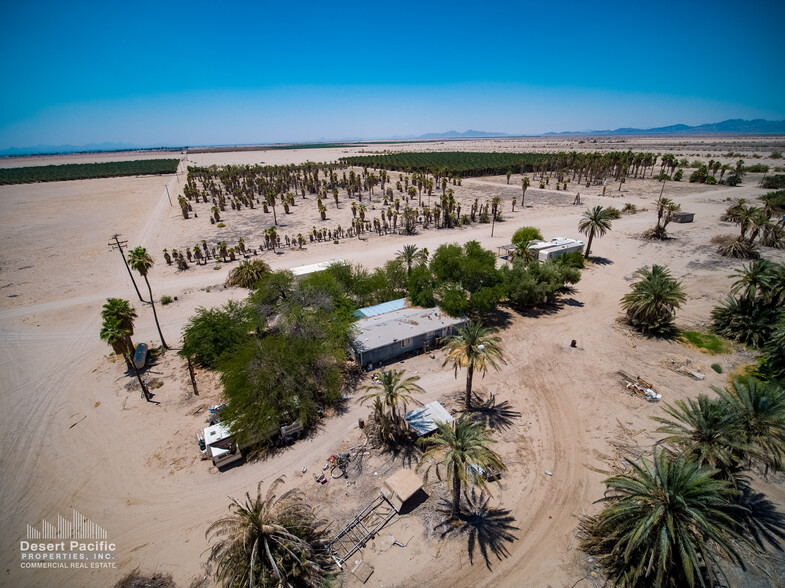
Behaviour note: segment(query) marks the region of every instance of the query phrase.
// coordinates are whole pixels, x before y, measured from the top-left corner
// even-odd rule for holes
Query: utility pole
[[[107,243],[111,250],[119,250],[123,259],[125,265],[133,284],[140,301],[145,302],[142,297],[136,284],[132,273],[126,259],[122,248],[127,247],[127,241],[118,241],[119,234],[115,234],[111,237],[114,239],[114,243]]]
[[[194,392],[194,395],[199,396],[198,392],[195,374],[191,360],[188,357],[188,368],[190,377]]]
[[[165,187],[168,199],[169,199],[170,206],[173,206],[168,188],[168,185],[165,185]]]

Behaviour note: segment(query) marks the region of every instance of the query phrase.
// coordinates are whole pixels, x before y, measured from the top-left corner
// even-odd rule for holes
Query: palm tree
[[[782,466],[782,458],[785,453],[785,390],[775,382],[764,382],[755,378],[738,378],[733,380],[731,386],[723,389],[712,388],[727,405],[735,424],[735,431],[739,437],[739,441],[746,444],[750,449],[748,455],[749,459],[762,465],[767,472],[769,468],[779,471]]]
[[[652,417],[656,421],[662,424],[656,432],[669,435],[657,442],[674,446],[678,451],[695,459],[700,466],[706,466],[719,470],[722,479],[733,480],[740,467],[740,462],[745,450],[745,445],[734,430],[735,424],[733,416],[730,412],[727,404],[720,399],[712,399],[701,393],[696,400],[676,401],[675,406],[667,405],[664,410],[672,418]]]
[[[465,326],[459,328],[458,333],[448,338],[445,343],[446,358],[443,365],[453,362],[456,379],[459,367],[467,367],[465,402],[466,411],[471,409],[471,396],[473,375],[476,368],[484,376],[489,366],[499,371],[499,363],[506,364],[502,351],[499,345],[501,338],[495,335],[497,329],[484,327],[481,322],[468,321]]]
[[[151,288],[147,275],[150,269],[154,264],[154,260],[148,253],[144,247],[138,246],[129,252],[129,263],[130,267],[139,273],[144,279],[147,285],[150,296],[150,302],[153,312],[158,332],[164,349],[169,349],[162,334],[156,311]]]
[[[427,261],[427,255],[425,251],[418,249],[416,245],[408,244],[403,247],[403,249],[397,252],[396,259],[407,267],[407,275],[409,275],[413,267],[424,265]]]
[[[225,283],[226,286],[235,286],[252,289],[259,280],[271,271],[270,267],[264,260],[253,260],[251,261],[243,261],[230,272]]]
[[[531,181],[529,177],[527,176],[523,178],[522,179],[522,192],[521,209],[524,210],[525,208],[525,194],[527,189],[530,185]]]
[[[595,235],[602,237],[605,233],[611,229],[611,220],[608,209],[605,209],[601,206],[597,206],[592,209],[587,209],[578,224],[578,228],[581,233],[588,235],[588,242],[585,251],[584,257],[588,258],[590,253],[592,242]]]
[[[127,300],[116,298],[108,298],[102,309],[101,315],[104,321],[113,318],[118,320],[121,326],[129,331],[127,343],[132,351],[135,347],[131,338],[134,332],[134,320],[137,316],[135,310]]]
[[[608,504],[600,514],[583,518],[580,524],[583,550],[595,557],[615,585],[632,588],[706,585],[703,575],[708,576],[709,585],[714,585],[718,577],[725,577],[719,562],[722,557],[743,568],[744,562],[736,546],[749,543],[742,532],[741,524],[735,519],[745,510],[732,502],[737,493],[728,482],[712,477],[715,471],[701,466],[684,454],[673,457],[666,452],[655,448],[652,462],[644,458],[640,464],[629,460],[632,472],[614,476],[605,481],[608,491],[602,500]]]
[[[743,289],[743,297],[752,300],[756,299],[758,295],[765,296],[772,288],[777,277],[775,264],[765,259],[760,259],[737,271],[730,277],[738,277],[737,281],[732,284],[731,293],[736,294]]]
[[[657,207],[657,223],[655,227],[645,232],[644,237],[651,239],[663,239],[667,238],[667,233],[666,228],[672,219],[673,213],[679,210],[680,206],[670,199],[661,195],[655,203]]]
[[[129,344],[131,333],[130,329],[124,326],[120,318],[112,316],[106,316],[104,319],[99,335],[101,339],[107,342],[118,355],[122,355],[126,362],[127,366],[133,369],[137,377],[146,400],[150,401],[149,393],[146,386],[142,380],[141,375],[131,357],[131,353],[133,349]]]
[[[322,585],[327,563],[323,545],[322,522],[316,520],[312,507],[308,505],[301,491],[293,488],[278,497],[274,494],[284,478],[277,478],[269,487],[263,498],[261,490],[262,482],[257,486],[257,495],[253,498],[247,492],[244,504],[232,497],[229,515],[216,521],[209,526],[206,533],[214,543],[210,550],[209,561],[216,563],[215,577],[227,588],[275,586],[280,588],[295,586],[317,587]]]
[[[399,432],[402,426],[401,419],[407,408],[408,403],[420,403],[411,396],[425,391],[417,383],[419,376],[405,377],[405,370],[393,370],[377,372],[379,379],[371,384],[360,388],[368,393],[360,399],[361,405],[368,401],[373,401],[376,407],[377,417],[388,420],[395,432]],[[378,408],[379,405],[384,409],[389,410],[389,417],[384,410],[379,412]],[[399,416],[398,409],[399,403],[402,409]]]
[[[639,279],[631,285],[632,291],[623,296],[621,302],[631,324],[645,333],[658,334],[665,334],[673,329],[673,321],[675,312],[687,298],[680,282],[672,278],[667,267],[654,264],[650,270],[646,267],[639,270],[634,273]]]
[[[451,519],[459,518],[460,510],[461,488],[473,484],[485,489],[487,482],[483,476],[473,474],[471,466],[477,466],[487,471],[502,471],[507,470],[500,456],[487,446],[494,442],[490,437],[491,431],[481,422],[474,422],[466,412],[458,420],[451,423],[437,423],[438,430],[433,436],[421,438],[418,442],[427,448],[420,460],[416,469],[419,470],[424,464],[429,464],[425,474],[426,480],[430,469],[434,463],[443,463],[446,471],[446,483],[452,487],[452,498]]]

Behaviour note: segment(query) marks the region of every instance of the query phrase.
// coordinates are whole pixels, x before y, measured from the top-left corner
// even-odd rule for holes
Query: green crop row
[[[143,160],[97,163],[88,163],[6,168],[0,169],[0,185],[87,179],[138,175],[169,174],[175,173],[179,163],[179,159],[149,159]]]
[[[551,154],[525,153],[444,152],[422,152],[420,153],[399,153],[344,157],[339,160],[346,165],[380,168],[411,173],[431,173],[438,172],[465,177],[472,177],[504,174],[510,171],[516,173],[534,172],[538,164],[542,164],[557,157]]]

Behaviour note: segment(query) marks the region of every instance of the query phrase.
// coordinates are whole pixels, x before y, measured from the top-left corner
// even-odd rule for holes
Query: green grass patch
[[[150,159],[143,160],[97,163],[72,164],[22,167],[0,169],[0,185],[72,180],[128,176],[162,174],[175,174],[180,159]]]
[[[713,355],[722,354],[730,352],[733,348],[731,342],[724,339],[713,334],[699,331],[680,331],[678,338],[679,342],[684,343],[701,351]]]

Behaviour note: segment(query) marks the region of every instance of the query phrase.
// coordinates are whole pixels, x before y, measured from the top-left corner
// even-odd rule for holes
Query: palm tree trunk
[[[466,392],[465,401],[465,406],[468,411],[471,407],[471,400],[472,384],[474,368],[474,365],[470,362],[467,368]]]
[[[589,237],[584,256],[585,259],[588,259],[592,242],[594,236],[594,232],[592,229],[589,234]]]
[[[157,313],[155,308],[154,301],[149,281],[146,275],[144,275],[145,281],[148,287],[150,297],[150,301],[154,316],[158,332],[164,349],[169,349],[169,348],[164,339],[157,316]]]
[[[453,498],[451,512],[451,519],[458,519],[460,512],[460,505],[461,483],[458,471],[458,467],[457,463],[453,465],[452,489]]]
[[[127,354],[124,356],[127,362],[133,369],[141,386],[144,397],[149,403],[150,399],[149,392],[145,384],[142,379],[139,371],[129,354]]]

